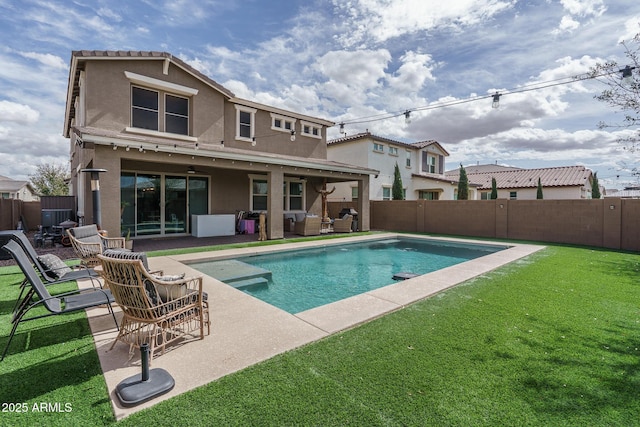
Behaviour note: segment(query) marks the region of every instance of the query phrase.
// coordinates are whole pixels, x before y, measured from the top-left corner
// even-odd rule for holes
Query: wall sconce
[[[499,108],[499,101],[501,96],[502,95],[497,92],[493,95],[492,108],[496,109]]]
[[[295,130],[291,130],[291,134],[290,139],[292,142],[296,140]]]

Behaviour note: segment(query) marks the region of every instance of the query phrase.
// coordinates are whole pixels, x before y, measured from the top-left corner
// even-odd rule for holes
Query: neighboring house
[[[14,180],[8,177],[2,176],[0,174],[0,198],[7,199],[17,199],[25,201],[38,201],[39,197],[32,186],[29,181]]]
[[[130,232],[132,237],[188,234],[192,232],[192,215],[221,215],[215,220],[223,221],[241,211],[266,212],[267,239],[275,239],[284,237],[283,216],[288,211],[322,213],[321,189],[325,182],[330,186],[340,182],[355,181],[362,194],[369,188],[369,177],[378,171],[365,167],[327,160],[326,130],[333,122],[237,98],[232,92],[169,53],[131,51],[73,51],[71,59],[63,135],[70,138],[72,194],[77,195],[79,212],[88,224],[94,221],[90,173],[82,173],[83,169],[106,169],[99,175],[102,227],[115,235]],[[369,200],[367,195],[357,200],[361,230],[369,230]]]
[[[478,199],[490,199],[492,187],[492,178],[496,178],[496,185],[498,192],[498,198],[507,199],[529,200],[537,198],[538,179],[540,178],[544,199],[591,199],[592,181],[592,171],[582,166],[573,166],[532,169],[525,169],[492,165],[477,165],[464,167],[469,183],[477,186],[479,195]],[[459,180],[459,168],[444,173],[451,180]]]
[[[404,143],[365,132],[328,141],[328,160],[345,161],[366,168],[380,171],[370,182],[368,197],[371,200],[391,200],[395,167],[398,163],[406,200],[426,199],[431,200],[453,200],[457,189],[457,180],[453,181],[444,175],[445,167],[445,159],[449,154],[439,143],[433,140],[413,143]],[[361,199],[361,194],[357,181],[335,184],[336,190],[328,198],[332,201],[351,201]]]

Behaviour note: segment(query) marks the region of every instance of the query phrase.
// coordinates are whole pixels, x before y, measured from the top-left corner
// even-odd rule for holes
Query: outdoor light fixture
[[[199,143],[196,142],[195,145],[195,150],[198,150],[199,148]]]
[[[116,147],[115,143],[111,143],[112,148],[114,151],[117,150],[117,145]]]
[[[156,145],[154,151],[157,152],[158,152],[159,148],[159,145]]]
[[[143,152],[143,147],[142,144],[139,148],[139,152]]]
[[[189,174],[195,174],[196,172],[194,167],[193,166],[189,166],[187,172]]]
[[[623,69],[622,69],[618,71],[622,73],[622,82],[626,84],[631,84],[633,80],[632,70],[633,70],[637,67],[632,67],[628,65]]]
[[[108,171],[105,169],[97,169],[94,168],[90,169],[81,169],[81,172],[90,173],[91,186],[93,205],[93,219],[94,223],[100,227],[101,223],[101,216],[100,195],[99,174]]]
[[[496,109],[499,108],[499,102],[501,94],[500,94],[497,92],[493,95],[492,108]]]
[[[409,124],[411,123],[411,119],[410,116],[411,112],[410,110],[406,110],[404,113],[405,119],[405,124]]]
[[[340,123],[339,127],[339,131],[342,135],[343,134],[345,133],[344,126],[345,126],[344,123]]]
[[[130,147],[128,146],[126,146],[126,150],[127,152],[130,151]]]
[[[296,130],[291,130],[291,134],[290,139],[292,142],[296,140],[295,131]]]

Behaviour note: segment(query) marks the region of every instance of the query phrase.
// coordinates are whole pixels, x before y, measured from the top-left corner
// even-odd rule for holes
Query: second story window
[[[159,120],[158,118],[159,114],[158,92],[133,86],[132,89],[132,115],[131,119],[133,127],[137,128],[153,130],[155,131],[159,130],[158,126]]]
[[[171,133],[186,135],[189,135],[189,103],[187,98],[179,97],[167,94],[165,97],[165,131]]]
[[[255,136],[255,114],[257,110],[252,108],[236,105],[236,139],[250,142],[253,141],[253,137]]]
[[[376,143],[374,143],[373,146],[373,151],[376,152],[384,152],[384,145]]]
[[[411,166],[411,153],[410,151],[406,151],[406,164],[405,162],[406,167],[410,168]]]
[[[301,125],[302,135],[307,136],[308,136],[320,139],[322,137],[321,132],[321,127],[318,125],[313,123],[302,121],[301,120]]]
[[[396,147],[389,147],[389,154],[395,156],[399,155],[398,154],[398,148]]]
[[[271,116],[272,122],[271,129],[284,132],[290,132],[295,129],[295,125],[296,119],[291,118],[282,116],[272,113],[271,112]]]

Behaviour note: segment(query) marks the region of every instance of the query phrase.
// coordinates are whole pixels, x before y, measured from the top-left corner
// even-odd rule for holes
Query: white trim
[[[295,126],[297,119],[286,116],[280,115],[281,114],[270,113],[271,119],[271,129],[277,131],[290,133],[291,131],[295,131]],[[282,123],[282,127],[275,127],[275,120],[279,119]],[[291,129],[287,129],[285,126],[286,121],[287,122],[291,123]]]
[[[165,132],[156,131],[147,129],[132,127],[126,127],[125,131],[129,133],[138,134],[149,136],[165,138],[180,140],[191,142],[197,142],[198,138],[190,136]]]
[[[236,132],[235,139],[240,141],[253,142],[255,135],[255,114],[257,111],[256,109],[237,104],[235,105],[236,113]],[[240,136],[240,112],[247,112],[251,114],[250,123],[250,138]]]
[[[197,95],[198,93],[198,89],[172,83],[146,76],[141,75],[128,71],[124,71],[125,76],[133,83],[157,89],[176,93],[187,97]]]
[[[301,135],[319,139],[322,139],[322,126],[318,125],[318,124],[302,120],[301,121]],[[307,126],[310,128],[310,132],[308,133],[304,131],[305,126]],[[317,135],[313,134],[313,133],[314,128],[318,130],[318,134]]]
[[[306,115],[300,114],[293,112],[281,109],[271,106],[235,97],[228,100],[235,104],[239,104],[243,106],[256,108],[257,109],[272,112],[286,116],[299,118],[301,120],[306,120],[310,122],[314,123],[319,126],[325,126],[330,127],[335,125],[334,122]]]

